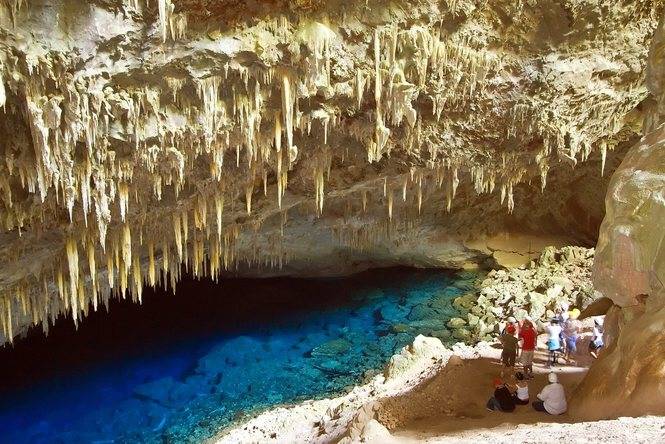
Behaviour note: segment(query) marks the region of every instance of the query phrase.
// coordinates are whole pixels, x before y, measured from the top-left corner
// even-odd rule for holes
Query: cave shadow
[[[500,358],[500,350],[494,350],[496,357],[465,360],[460,366],[451,368],[447,366],[402,396],[397,402],[389,401],[384,403],[389,411],[387,417],[401,416],[396,411],[417,410],[410,413],[410,417],[391,431],[395,436],[410,439],[444,438],[466,431],[489,429],[508,424],[514,426],[522,424],[549,423],[570,423],[583,422],[566,413],[558,416],[549,415],[535,411],[530,404],[516,407],[514,413],[489,412],[484,406],[493,393],[493,379],[498,378],[507,379],[512,373],[502,365]],[[587,372],[590,360],[584,353],[586,349],[578,349],[577,362],[556,366],[555,370],[565,388],[568,400]],[[538,349],[534,356],[534,378],[529,383],[530,403],[537,400],[537,395],[547,383],[547,376],[550,370],[547,366],[548,354],[546,350]],[[522,371],[518,363],[514,370]],[[446,409],[442,408],[446,403],[450,406]]]

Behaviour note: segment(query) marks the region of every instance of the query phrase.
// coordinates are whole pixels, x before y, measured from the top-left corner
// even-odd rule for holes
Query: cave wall
[[[197,0],[1,0],[0,5],[0,295],[1,343],[39,322],[46,328],[60,315],[68,314],[76,321],[114,296],[141,300],[142,286],[177,281],[183,263],[195,276],[347,273],[378,265],[470,267],[486,260],[525,262],[545,244],[593,244],[603,212],[600,200],[611,172],[641,132],[644,113],[651,108],[645,78],[648,48],[664,2],[648,0],[592,4],[584,0],[485,1],[481,0],[219,1]]]
[[[594,419],[622,415],[665,414],[665,157],[665,121],[662,111],[665,102],[663,98],[665,35],[664,23],[662,19],[650,50],[648,75],[653,105],[645,126],[645,136],[629,152],[613,176],[609,186],[606,201],[606,215],[601,227],[594,265],[594,287],[614,302],[605,319],[605,338],[606,346],[575,393],[571,408],[575,415]]]

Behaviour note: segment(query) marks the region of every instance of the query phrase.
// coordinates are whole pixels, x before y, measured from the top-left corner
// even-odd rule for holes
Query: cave
[[[382,442],[456,440],[577,441],[583,432],[590,441],[662,442],[665,411],[665,245],[665,75],[663,67],[665,5],[662,1],[504,0],[0,0],[0,363],[0,442]],[[511,410],[496,400],[500,391],[513,392]],[[546,393],[561,390],[556,408]]]

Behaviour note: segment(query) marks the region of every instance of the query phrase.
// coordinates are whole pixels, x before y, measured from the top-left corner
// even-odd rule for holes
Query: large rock
[[[651,112],[650,132],[642,141],[632,148],[612,178],[606,199],[607,213],[602,225],[597,248],[594,276],[594,287],[618,306],[610,309],[606,318],[607,348],[603,350],[574,394],[571,410],[575,415],[591,418],[621,415],[665,414],[665,322],[665,168],[665,90],[665,71],[665,23],[662,19],[651,50],[649,78],[656,107]]]
[[[416,371],[420,368],[419,363],[422,365],[433,358],[442,358],[446,353],[450,353],[444,346],[440,340],[435,338],[418,335],[413,341],[413,343],[403,348],[400,353],[392,356],[384,371],[384,375],[387,383],[394,381],[411,372]]]
[[[596,289],[623,309],[614,312],[606,321],[608,347],[603,351],[575,392],[571,409],[577,415],[592,418],[620,415],[665,414],[665,331],[663,327],[665,323],[665,254],[664,229],[665,213],[665,123],[632,149],[612,179],[607,199],[608,214],[603,224],[596,257],[594,280]]]
[[[315,348],[311,352],[312,357],[320,357],[318,356],[328,357],[340,355],[348,351],[352,346],[351,342],[342,338],[329,341]]]

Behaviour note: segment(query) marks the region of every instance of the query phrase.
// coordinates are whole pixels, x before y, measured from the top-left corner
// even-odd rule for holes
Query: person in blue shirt
[[[561,350],[562,336],[562,329],[559,323],[558,319],[554,318],[550,322],[546,329],[548,336],[547,345],[549,353],[548,365],[549,367],[553,366],[558,365],[558,354]]]

